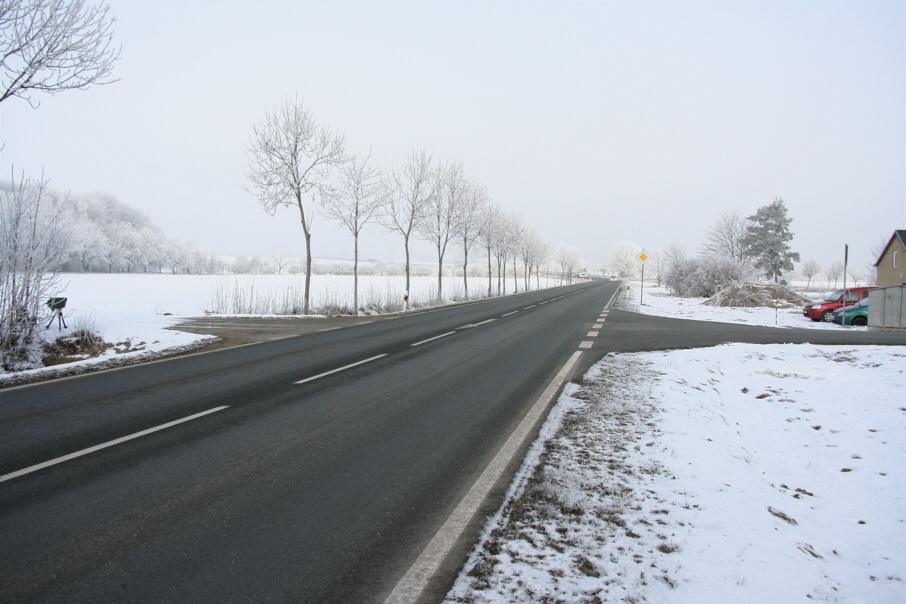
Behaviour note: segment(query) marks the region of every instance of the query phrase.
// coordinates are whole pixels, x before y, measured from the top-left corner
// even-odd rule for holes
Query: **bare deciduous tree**
[[[106,4],[90,5],[83,0],[0,0],[0,102],[17,96],[35,107],[39,106],[33,99],[33,93],[53,94],[64,90],[83,89],[95,84],[107,84],[116,80],[111,78],[114,62],[119,59],[120,49],[112,47],[112,38],[114,18]]]
[[[572,275],[581,258],[578,247],[561,244],[557,251],[556,260],[561,269],[561,285],[565,279],[568,283],[572,283]]]
[[[529,291],[530,283],[531,268],[540,263],[544,248],[544,243],[540,235],[534,226],[526,226],[521,235],[519,243],[519,253],[523,262],[524,291]]]
[[[657,286],[660,287],[662,284],[663,278],[668,267],[668,263],[665,251],[661,250],[654,253],[648,263],[652,267]]]
[[[807,287],[810,287],[810,282],[812,278],[820,273],[821,267],[819,263],[812,258],[804,263],[802,270],[803,274],[807,277],[808,281],[807,283]]]
[[[411,236],[425,216],[428,204],[434,195],[434,181],[431,156],[423,150],[419,152],[411,152],[406,164],[391,169],[389,178],[385,185],[385,193],[387,202],[386,211],[383,215],[384,226],[389,230],[400,234],[404,241],[405,254],[406,292],[410,292],[410,255],[409,244]]]
[[[438,277],[437,298],[442,299],[443,258],[450,240],[455,234],[456,220],[467,191],[467,183],[461,164],[454,162],[446,165],[438,165],[434,171],[434,193],[427,202],[424,214],[416,226],[420,235],[435,245],[438,261]]]
[[[370,153],[366,156],[354,156],[343,165],[342,178],[337,186],[326,189],[323,198],[323,208],[326,215],[344,225],[354,238],[354,314],[358,316],[358,276],[359,236],[365,225],[373,219],[377,212],[385,203],[378,170],[369,164],[371,157]]]
[[[738,211],[734,211],[722,213],[716,222],[707,233],[705,242],[702,247],[702,252],[742,262],[747,260],[746,250],[741,241],[746,233],[746,223]]]
[[[246,172],[247,190],[258,198],[263,208],[272,216],[280,206],[298,207],[306,245],[306,274],[303,313],[309,314],[311,267],[311,212],[306,213],[306,197],[314,197],[325,187],[330,170],[344,162],[344,138],[325,128],[317,126],[309,108],[301,100],[288,100],[267,115],[263,121],[253,125],[253,136],[248,148],[249,167]]]
[[[490,298],[492,294],[492,286],[493,282],[492,275],[492,251],[495,246],[498,230],[498,224],[500,220],[501,212],[498,206],[493,203],[489,203],[484,213],[479,238],[482,244],[486,249],[488,262],[488,289],[487,296]]]
[[[461,244],[464,255],[463,273],[465,297],[469,298],[468,282],[467,278],[468,270],[468,254],[473,245],[481,238],[483,225],[487,217],[487,212],[489,204],[489,198],[485,187],[477,183],[469,182],[462,203],[458,209],[455,232]]]
[[[666,262],[665,273],[682,264],[686,261],[687,256],[686,247],[676,241],[672,241],[663,252]]]
[[[516,234],[518,227],[516,217],[511,214],[502,212],[497,215],[494,227],[495,232],[494,247],[495,256],[497,261],[497,276],[498,280],[497,289],[497,295],[506,295],[506,274],[507,260],[512,255],[515,259]]]
[[[829,284],[832,279],[834,282],[834,288],[836,288],[838,279],[840,278],[843,272],[844,268],[842,261],[835,261],[827,266],[824,272]]]
[[[636,243],[627,241],[622,241],[613,245],[611,252],[611,263],[614,269],[620,277],[632,277],[638,274],[641,264],[638,258],[643,248]]]

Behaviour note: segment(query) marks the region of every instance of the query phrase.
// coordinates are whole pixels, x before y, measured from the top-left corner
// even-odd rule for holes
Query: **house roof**
[[[902,230],[895,230],[893,234],[890,239],[884,247],[880,255],[874,265],[876,268],[880,263],[895,238],[899,239],[904,248],[906,248],[906,229]]]

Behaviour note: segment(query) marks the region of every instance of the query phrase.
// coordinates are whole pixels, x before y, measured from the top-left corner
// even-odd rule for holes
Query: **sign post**
[[[648,255],[644,249],[638,256],[638,258],[641,263],[641,280],[640,301],[640,305],[644,304],[643,303],[644,283],[644,269],[645,263],[649,260],[650,256]]]

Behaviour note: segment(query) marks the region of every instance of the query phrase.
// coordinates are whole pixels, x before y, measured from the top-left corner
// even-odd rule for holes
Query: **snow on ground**
[[[630,290],[630,299],[625,299],[625,291],[619,302],[619,307],[646,314],[696,320],[714,321],[775,327],[799,327],[823,329],[842,329],[838,325],[828,322],[815,322],[803,315],[801,307],[783,308],[734,308],[716,307],[704,305],[704,298],[680,298],[668,295],[665,289],[646,283],[643,290],[639,282],[632,282]],[[826,291],[801,292],[808,297],[819,301],[834,290],[829,287]],[[867,330],[867,327],[848,327],[846,329]]]
[[[500,511],[487,524],[483,536],[447,598],[451,602],[600,601],[657,602],[769,602],[773,601],[904,602],[906,591],[906,347],[729,344],[713,348],[610,355],[592,368],[580,384],[568,385],[531,450]],[[703,308],[691,300],[667,299],[646,287],[644,312],[698,319],[773,325],[773,312]],[[841,329],[790,314],[781,325]]]
[[[59,329],[57,321],[52,322],[48,337],[52,339],[83,327],[101,335],[104,340],[117,346],[99,357],[67,364],[64,370],[71,370],[81,365],[106,365],[131,359],[160,356],[165,351],[183,350],[196,347],[212,337],[176,331],[171,328],[185,318],[203,316],[217,301],[236,294],[255,297],[266,302],[283,298],[287,291],[304,291],[304,275],[204,275],[68,273],[60,275],[60,290],[52,293],[69,299],[63,313],[68,329]],[[353,277],[349,275],[313,275],[311,290],[311,308],[332,305],[352,306]],[[405,276],[359,276],[360,300],[383,302],[402,301],[405,284]],[[416,304],[436,299],[437,276],[412,276],[410,301]],[[0,374],[0,383],[27,379],[35,374],[57,373],[63,365],[13,374]],[[444,277],[444,297],[450,301],[464,291],[461,277]],[[487,279],[469,277],[469,290],[474,298],[487,291]],[[542,278],[541,287],[555,284]],[[511,281],[507,284],[510,292],[513,286]]]

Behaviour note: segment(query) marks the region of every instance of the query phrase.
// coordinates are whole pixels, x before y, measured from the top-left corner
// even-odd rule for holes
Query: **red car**
[[[830,313],[835,310],[843,307],[843,300],[844,290],[837,290],[821,302],[807,304],[803,309],[803,315],[810,318],[816,322],[825,320],[829,320]],[[869,292],[875,287],[858,287],[846,289],[846,296],[845,301],[847,307],[854,304],[867,297]]]

